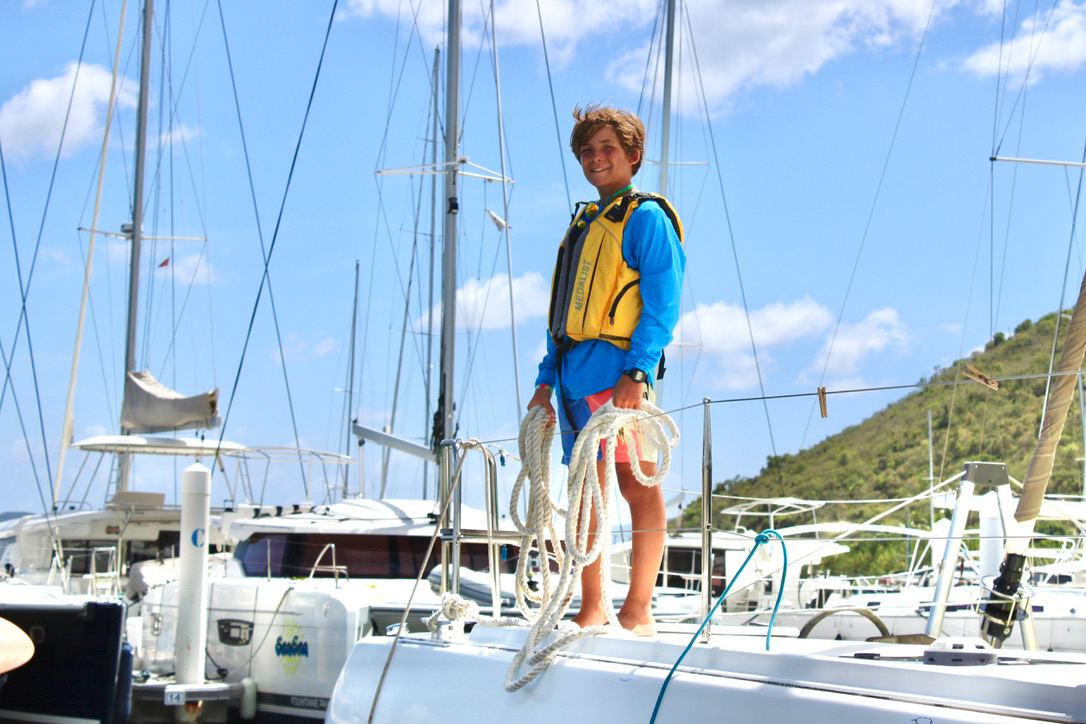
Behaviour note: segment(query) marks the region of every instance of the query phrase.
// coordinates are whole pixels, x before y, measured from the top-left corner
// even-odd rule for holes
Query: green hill
[[[759,474],[748,478],[738,477],[715,485],[714,495],[760,497],[790,496],[813,500],[883,500],[913,496],[929,488],[928,410],[932,416],[935,479],[940,481],[960,472],[965,462],[977,460],[1007,463],[1010,476],[1023,481],[1036,442],[1044,399],[1056,317],[1053,313],[1035,322],[1023,321],[1009,338],[997,333],[984,350],[920,381],[923,386],[865,420],[797,454],[770,457]],[[1056,457],[1049,493],[1082,494],[1083,485],[1083,435],[1079,403],[1076,395]],[[831,506],[818,512],[818,520],[864,520],[889,507],[886,503]],[[854,547],[854,553],[832,565],[837,572],[866,573],[863,568],[890,555],[882,548],[864,553]],[[884,518],[880,523],[926,525],[929,507],[925,503]],[[966,363],[992,378],[1026,377],[1002,381],[997,391],[965,378]],[[685,509],[675,525],[697,529],[701,515],[699,499]],[[731,529],[735,521],[718,513],[735,500],[714,498],[714,527]],[[809,516],[776,519],[777,526],[811,522]],[[1060,346],[1068,323],[1066,315],[1061,323]],[[1051,524],[1052,533],[1063,528]]]

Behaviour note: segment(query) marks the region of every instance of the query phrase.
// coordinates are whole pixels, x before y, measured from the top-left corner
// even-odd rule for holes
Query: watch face
[[[623,372],[623,374],[633,380],[634,382],[643,383],[647,381],[647,374],[644,370],[638,369],[631,369]]]

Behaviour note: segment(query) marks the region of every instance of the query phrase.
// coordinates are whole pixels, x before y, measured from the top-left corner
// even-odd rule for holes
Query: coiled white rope
[[[555,526],[555,515],[567,515],[550,497],[550,454],[556,426],[548,424],[548,415],[541,405],[530,409],[522,421],[518,443],[522,466],[512,491],[509,510],[511,521],[522,535],[516,572],[516,599],[518,608],[527,620],[534,621],[539,611],[530,604],[540,606],[552,596],[551,575],[549,557],[552,552],[560,570],[564,564],[565,555],[561,546],[557,545],[558,537]],[[531,572],[528,566],[532,551],[537,551],[543,588],[535,590],[529,585]],[[529,482],[525,521],[521,521],[518,509],[525,482]],[[551,552],[547,549],[546,540],[552,541]]]
[[[568,611],[581,569],[602,555],[600,570],[605,612],[612,631],[621,631],[607,588],[610,577],[611,492],[617,484],[615,452],[619,436],[636,426],[645,439],[652,441],[662,453],[656,475],[646,476],[635,463],[630,466],[637,481],[646,486],[659,485],[668,473],[672,449],[678,444],[679,432],[674,420],[653,405],[643,401],[641,410],[617,409],[608,401],[594,413],[579,435],[572,451],[568,482],[569,511],[566,515],[565,552],[561,559],[559,580],[554,590],[550,590],[547,560],[543,558],[544,594],[525,643],[511,663],[505,683],[506,690],[512,692],[526,685],[547,668],[560,649],[578,639],[607,631],[607,627],[562,627],[550,643],[540,648]],[[549,501],[549,447],[554,426],[548,426],[541,408],[536,407],[522,425],[521,456],[527,477],[532,480],[533,492],[528,508],[539,515],[544,507],[543,497]],[[540,547],[541,556],[546,552],[542,532],[545,528],[553,534],[553,515],[550,522],[534,521],[523,535],[533,538]],[[605,479],[601,485],[597,465],[597,452],[605,437]],[[596,511],[597,533],[589,547],[589,522],[592,510]],[[541,461],[529,462],[538,451],[528,449],[541,446],[544,436],[548,442]],[[525,598],[531,600],[518,574],[517,587],[518,604]],[[523,481],[519,476],[513,497],[515,506]],[[525,659],[532,668],[522,676],[517,676]],[[537,494],[535,475],[539,476],[539,485],[548,484]],[[522,548],[518,572],[527,556]],[[581,509],[587,491],[591,501]],[[578,525],[581,516],[586,523]]]

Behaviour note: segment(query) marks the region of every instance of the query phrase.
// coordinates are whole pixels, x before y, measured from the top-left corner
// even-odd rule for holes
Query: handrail
[[[328,542],[324,546],[311,567],[308,579],[312,580],[316,572],[332,572],[336,586],[338,587],[340,573],[343,573],[345,577],[349,579],[348,566],[339,566],[336,562],[336,544],[333,542]],[[320,563],[324,556],[331,549],[332,564],[329,566],[321,566]]]
[[[488,565],[491,573],[492,616],[500,617],[501,601],[499,547],[502,536],[496,534],[498,526],[497,465],[492,454],[484,445],[474,440],[460,442],[446,440],[441,442],[442,450],[440,465],[442,519],[438,521],[442,537],[441,560],[441,594],[448,592],[460,595],[460,578],[461,544],[465,542],[479,542],[487,544]],[[462,487],[463,461],[456,462],[457,449],[463,454],[472,449],[480,451],[484,460],[484,489],[487,526],[485,531],[465,530],[462,523]],[[450,494],[452,524],[450,529],[444,524]]]

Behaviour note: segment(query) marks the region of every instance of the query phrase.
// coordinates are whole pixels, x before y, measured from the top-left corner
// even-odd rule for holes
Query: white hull
[[[1086,676],[1086,656],[1039,654],[1034,665],[939,666],[922,663],[923,647],[774,638],[772,650],[766,653],[762,637],[714,637],[711,643],[694,645],[668,686],[657,718],[658,722],[715,721],[895,722],[937,722],[1086,721],[1086,699],[1080,691]],[[507,693],[503,686],[510,661],[522,645],[527,629],[492,629],[478,626],[462,641],[439,641],[426,637],[401,637],[380,693],[373,722],[471,722],[649,721],[666,675],[689,641],[693,630],[647,638],[613,635],[583,639],[567,647],[540,676],[519,691]],[[390,638],[370,638],[357,643],[339,680],[328,713],[329,722],[365,722],[392,642]]]
[[[220,578],[209,581],[209,607],[206,674],[207,681],[241,682],[248,677],[256,681],[258,713],[322,719],[332,688],[356,640],[370,630],[370,612],[362,586],[346,586],[334,591],[324,582],[313,583],[283,579],[242,579]],[[174,636],[177,620],[177,584],[152,588],[143,602],[143,667],[155,673],[172,672],[174,664]]]
[[[1063,590],[1057,587],[1036,590],[1031,602],[1037,650],[1071,652],[1086,652],[1086,592],[1077,589]],[[869,609],[885,626],[890,636],[925,634],[934,591],[930,588],[917,588],[895,593],[830,600],[828,607],[857,607]],[[982,593],[980,587],[967,586],[953,588],[939,636],[980,636],[981,618],[977,611]],[[881,633],[870,619],[852,611],[842,610],[826,617],[813,626],[809,634],[811,638],[835,638],[851,641],[864,641]],[[776,624],[801,628],[821,611],[814,610],[783,610],[777,615]],[[1011,636],[1003,645],[1007,648],[1025,648],[1021,624],[1017,623]],[[736,623],[733,616],[720,618],[721,622]],[[767,624],[769,615],[760,615],[757,621]]]

